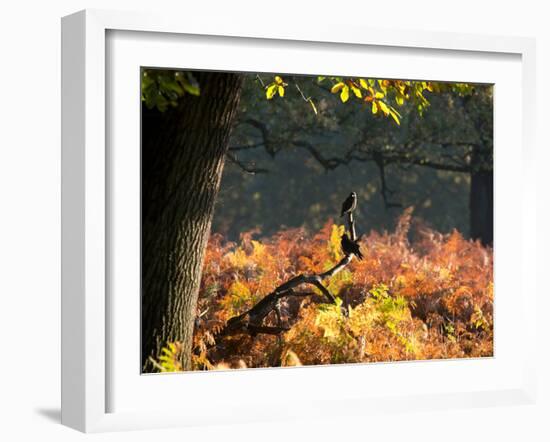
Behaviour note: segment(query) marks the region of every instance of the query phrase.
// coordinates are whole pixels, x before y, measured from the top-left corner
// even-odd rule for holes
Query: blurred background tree
[[[289,77],[284,80],[299,87],[288,87],[284,97],[276,95],[270,100],[262,99],[261,91],[269,80],[270,76],[250,74],[245,81],[239,111],[232,136],[212,229],[236,241],[242,231],[257,229],[267,236],[284,227],[305,226],[315,230],[321,227],[329,217],[337,217],[336,211],[343,197],[354,189],[362,200],[360,209],[368,223],[363,229],[392,229],[395,218],[404,207],[415,206],[415,215],[442,233],[456,229],[466,236],[490,245],[493,239],[492,196],[493,159],[492,130],[492,85],[468,85],[462,93],[444,83],[432,83],[433,92],[425,91],[429,105],[424,107],[397,106],[401,117],[398,125],[390,118],[371,118],[370,103],[363,100],[350,100],[344,105],[338,105],[339,97],[332,93],[329,81],[313,81],[309,78]],[[305,98],[316,96],[314,112]]]

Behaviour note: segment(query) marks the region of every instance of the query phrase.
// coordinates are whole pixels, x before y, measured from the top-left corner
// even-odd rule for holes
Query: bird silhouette
[[[344,233],[341,237],[341,245],[343,252],[344,250],[345,255],[349,255],[353,254],[360,260],[364,259],[357,241],[352,241],[349,237],[347,233]]]
[[[347,199],[343,202],[342,206],[341,215],[342,216],[346,213],[350,213],[354,211],[357,205],[357,196],[355,192],[351,192]]]

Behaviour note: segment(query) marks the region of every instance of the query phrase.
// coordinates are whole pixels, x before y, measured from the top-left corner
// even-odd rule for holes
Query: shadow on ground
[[[37,408],[39,409],[35,409],[36,414],[37,414],[50,421],[56,423],[61,423],[61,410],[58,408]]]

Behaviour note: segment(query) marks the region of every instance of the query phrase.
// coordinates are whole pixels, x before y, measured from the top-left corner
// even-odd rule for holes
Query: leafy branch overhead
[[[269,100],[273,98],[278,92],[279,97],[284,97],[285,91],[285,87],[289,85],[284,82],[280,76],[275,76],[273,82],[266,86],[266,98]]]
[[[200,85],[191,72],[187,71],[166,70],[152,69],[142,69],[141,76],[141,99],[149,109],[157,108],[161,113],[172,107],[176,107],[180,98],[186,94],[196,96],[200,96]]]
[[[402,106],[408,101],[415,106],[419,114],[423,114],[430,104],[425,95],[426,92],[441,93],[451,91],[460,95],[470,95],[473,91],[473,86],[465,83],[447,83],[424,81],[394,80],[351,77],[331,77],[317,76],[318,84],[330,83],[330,93],[338,94],[342,103],[348,102],[350,97],[361,101],[369,106],[373,115],[382,115],[392,118],[399,126],[402,116],[392,104]],[[267,86],[267,99],[272,98],[273,94],[269,94],[270,87],[278,82],[286,85],[280,76],[275,76],[275,82]],[[283,98],[284,92],[278,94]]]
[[[318,76],[316,77],[301,77],[300,83],[296,77],[291,77],[296,91],[302,99],[310,105],[314,113],[318,115],[318,107],[315,103],[314,97],[304,95],[303,88],[300,84],[308,81],[315,83],[323,88],[326,86],[331,93],[339,96],[341,103],[358,100],[376,116],[390,117],[397,125],[401,124],[402,115],[396,108],[408,103],[413,106],[421,116],[430,105],[426,93],[434,93],[453,92],[461,96],[468,95],[474,91],[474,85],[463,83],[448,83],[428,81],[396,80],[353,77],[334,77]],[[200,85],[190,71],[163,70],[157,69],[142,69],[142,81],[141,88],[142,100],[149,109],[156,108],[162,112],[171,107],[177,106],[178,100],[186,94],[198,96],[200,92]],[[276,97],[284,98],[291,81],[287,81],[280,75],[275,75],[270,82],[264,82],[259,75],[255,76],[265,91],[266,100],[272,100]]]

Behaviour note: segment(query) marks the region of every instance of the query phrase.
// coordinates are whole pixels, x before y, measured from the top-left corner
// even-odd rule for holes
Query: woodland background
[[[414,206],[416,215],[443,234],[456,229],[467,238],[479,239],[483,231],[490,230],[483,242],[492,243],[492,187],[471,188],[472,172],[477,172],[470,157],[473,144],[485,142],[483,171],[489,174],[488,181],[492,185],[492,86],[476,85],[480,94],[474,97],[460,97],[456,94],[434,94],[426,92],[430,105],[421,115],[414,106],[397,107],[403,116],[402,125],[396,125],[392,119],[374,118],[352,99],[347,103],[338,105],[328,90],[304,78],[294,77],[306,96],[314,96],[320,113],[314,113],[299,93],[289,86],[284,99],[264,100],[257,77],[269,82],[269,75],[251,74],[245,83],[239,113],[233,130],[229,150],[240,162],[230,161],[226,163],[217,202],[212,231],[224,234],[228,239],[238,240],[241,232],[258,228],[265,235],[273,234],[283,227],[307,226],[315,230],[321,228],[329,217],[336,216],[341,200],[353,189],[360,195],[361,202],[358,211],[366,230],[391,229],[404,208]],[[472,204],[477,203],[491,209],[472,219]],[[380,158],[358,154],[360,149],[382,153]],[[412,151],[417,158],[414,163],[406,158]],[[243,166],[258,173],[243,173]],[[303,145],[294,144],[298,138]]]
[[[258,74],[246,74],[233,125],[204,261],[194,327],[192,369],[210,369],[491,356],[493,348],[492,183],[492,85],[375,79],[357,79]],[[318,290],[283,299],[272,314],[250,328],[229,333],[226,324],[253,308],[279,285],[299,274],[317,274],[327,271],[343,258],[339,240],[345,225],[337,219],[341,201],[352,189],[358,193],[359,203],[355,214],[365,259],[352,264],[328,282],[327,289],[337,300],[330,306]],[[142,84],[145,140],[151,139],[152,127],[159,127],[171,108],[186,105],[180,96],[200,96],[200,83],[193,72],[144,70]],[[184,351],[180,341],[167,342],[157,360],[149,357],[152,371],[178,371],[186,369],[181,362]],[[143,183],[147,191],[147,171]]]

